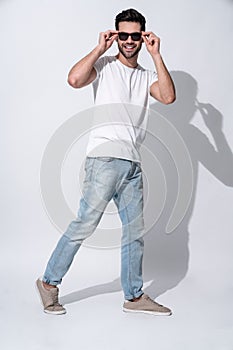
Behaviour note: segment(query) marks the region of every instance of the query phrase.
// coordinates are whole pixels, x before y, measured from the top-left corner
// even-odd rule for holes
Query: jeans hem
[[[144,294],[141,290],[140,292],[136,293],[133,297],[132,295],[130,296],[125,296],[125,300],[128,300],[129,301],[135,298],[138,298]]]
[[[54,282],[45,277],[43,277],[42,280],[43,282],[50,285],[57,286],[59,284],[61,284],[61,281],[57,282]]]

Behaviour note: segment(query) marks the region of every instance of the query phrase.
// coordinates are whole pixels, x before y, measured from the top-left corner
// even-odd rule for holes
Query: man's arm
[[[68,82],[72,87],[76,88],[80,88],[85,86],[91,83],[96,77],[96,70],[94,69],[94,65],[101,55],[105,53],[112,45],[114,41],[117,37],[118,33],[117,31],[112,31],[108,30],[108,31],[100,33],[99,38],[99,44],[86,56],[76,63],[70,71],[68,75]]]
[[[165,104],[169,104],[174,102],[176,97],[175,94],[175,89],[174,84],[170,75],[164,63],[159,50],[160,48],[160,40],[154,33],[150,32],[142,32],[142,37],[146,45],[148,51],[151,55],[157,71],[158,77],[158,81],[152,84],[150,88],[150,93],[152,97]]]

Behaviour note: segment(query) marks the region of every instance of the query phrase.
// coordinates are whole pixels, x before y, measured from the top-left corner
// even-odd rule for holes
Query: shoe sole
[[[172,315],[172,312],[159,312],[143,310],[134,310],[128,309],[123,307],[123,311],[125,312],[132,313],[141,313],[153,315],[158,316],[168,316]]]
[[[38,287],[37,282],[37,280],[35,284],[36,291],[38,295],[43,308],[44,313],[49,314],[57,315],[61,315],[66,314],[67,311],[66,310],[62,311],[49,311],[45,309],[44,308],[43,301]]]
[[[66,314],[66,311],[56,311],[52,312],[54,311],[49,311],[45,309],[44,308],[44,312],[47,314],[60,315]]]

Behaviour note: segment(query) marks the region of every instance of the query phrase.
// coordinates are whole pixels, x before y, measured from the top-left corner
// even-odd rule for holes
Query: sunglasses
[[[118,34],[118,38],[122,41],[126,41],[128,39],[129,35],[133,41],[139,41],[141,38],[141,34],[140,32],[128,33],[124,32],[120,32]]]

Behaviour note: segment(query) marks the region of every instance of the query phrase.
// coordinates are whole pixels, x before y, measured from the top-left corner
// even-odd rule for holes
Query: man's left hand
[[[142,38],[144,42],[146,45],[148,52],[153,56],[160,54],[160,38],[156,36],[153,32],[146,32],[142,31]]]

